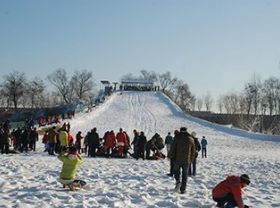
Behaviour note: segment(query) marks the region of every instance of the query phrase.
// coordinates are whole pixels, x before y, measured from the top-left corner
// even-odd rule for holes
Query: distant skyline
[[[3,76],[15,71],[24,71],[29,79],[39,76],[44,79],[52,72],[60,68],[66,69],[70,76],[77,70],[85,69],[93,72],[95,83],[100,87],[100,80],[108,80],[112,82],[119,82],[121,77],[129,73],[138,76],[143,69],[161,74],[169,71],[175,77],[181,79],[188,84],[192,93],[198,98],[210,92],[214,98],[232,91],[241,92],[246,82],[250,80],[254,74],[258,75],[264,80],[272,76],[280,78],[280,0],[238,0],[232,1],[216,0],[210,1],[192,0],[83,0],[79,1],[69,0],[52,0],[46,1],[30,0],[20,1],[0,0],[0,69],[1,73],[0,82],[4,81]]]

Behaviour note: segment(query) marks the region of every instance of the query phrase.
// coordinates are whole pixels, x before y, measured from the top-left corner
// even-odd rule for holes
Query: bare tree
[[[176,84],[175,89],[174,87],[174,92],[172,93],[174,102],[184,111],[189,111],[191,107],[191,102],[192,104],[193,99],[195,99],[193,95],[191,93],[189,89],[188,85],[181,80],[179,80]]]
[[[131,73],[129,73],[123,76],[122,77],[121,79],[123,80],[136,79],[136,77]]]
[[[87,70],[83,70],[81,71],[75,71],[75,72],[71,80],[72,85],[73,84],[76,95],[79,100],[85,100],[90,97],[91,94],[92,96],[92,93],[94,85],[92,72],[88,72]]]
[[[207,92],[206,97],[205,95],[204,101],[206,109],[206,111],[210,111],[212,107],[214,100],[212,97],[211,93],[209,92]]]
[[[20,72],[14,71],[8,75],[4,76],[4,83],[2,87],[2,94],[7,100],[8,106],[11,101],[13,104],[15,109],[19,108],[18,107],[18,103],[20,99],[23,95],[25,88],[26,81],[26,77],[24,72]]]
[[[224,97],[225,96],[219,96],[219,97],[216,103],[217,107],[219,111],[219,113],[223,113],[224,105],[223,101]]]
[[[55,86],[62,97],[65,103],[67,104],[71,102],[71,100],[69,100],[69,97],[71,97],[70,89],[68,77],[65,69],[58,69],[54,71],[54,72],[47,76],[48,81]]]
[[[157,77],[156,73],[152,71],[150,72],[149,72],[146,70],[141,70],[140,73],[141,73],[140,78],[142,79],[146,79],[150,80],[157,81]]]
[[[170,72],[166,72],[166,73],[158,75],[158,79],[160,84],[160,86],[163,92],[164,92],[169,89],[172,89],[176,83],[177,82],[177,78],[172,78],[171,74]]]
[[[262,85],[260,79],[260,77],[255,74],[254,74],[251,80],[245,87],[245,93],[246,101],[247,114],[249,115],[251,111],[252,107],[254,110],[254,115],[257,115],[258,111],[258,107],[260,106],[261,94]]]
[[[50,107],[54,105],[53,101],[52,103],[51,93],[46,91],[45,89],[44,92],[42,94],[38,104],[40,108],[45,108]]]
[[[223,97],[223,105],[227,114],[231,114],[231,107],[230,103],[229,96],[225,95]]]
[[[228,106],[229,108],[229,112],[227,113],[236,114],[238,112],[239,108],[239,95],[236,93],[233,92],[229,93],[229,94],[225,96],[225,98],[227,101]]]
[[[42,100],[44,89],[45,91],[45,86],[43,80],[38,77],[34,78],[34,79],[27,83],[26,93],[29,98],[30,98],[30,102],[31,108],[35,107],[39,107],[40,105],[40,101]]]
[[[269,110],[269,115],[273,115],[273,111],[275,111],[277,107],[277,100],[279,100],[280,90],[280,82],[278,78],[274,77],[270,77],[270,78],[264,81],[263,88],[262,88],[264,99],[262,103],[262,108],[267,105],[267,106]]]
[[[203,106],[203,99],[202,98],[198,98],[197,101],[197,105],[198,111],[202,111],[201,110]]]
[[[196,106],[196,100],[195,96],[191,96],[190,101],[190,110],[194,111]]]
[[[246,105],[247,101],[245,96],[241,93],[239,96],[239,110],[240,114],[243,114],[247,112]]]

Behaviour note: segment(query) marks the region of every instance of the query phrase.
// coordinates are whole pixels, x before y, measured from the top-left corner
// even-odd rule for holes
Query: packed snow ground
[[[100,208],[115,207],[125,208],[142,207],[148,208],[159,207],[173,208],[186,207],[196,207],[203,208],[216,206],[211,197],[211,190],[215,184],[229,175],[247,173],[251,178],[251,184],[243,190],[245,203],[255,208],[280,208],[280,197],[279,193],[280,187],[280,140],[278,136],[254,134],[213,124],[182,114],[178,108],[167,98],[158,92],[125,92],[121,95],[116,92],[102,104],[89,113],[82,113],[76,114],[74,119],[70,120],[73,137],[79,131],[85,134],[95,126],[100,136],[104,135],[105,131],[113,129],[116,133],[121,126],[133,138],[133,130],[144,131],[148,140],[157,132],[164,138],[169,131],[173,132],[183,126],[187,127],[189,132],[195,131],[200,140],[204,134],[208,140],[208,158],[203,158],[199,155],[197,163],[197,176],[188,178],[187,193],[182,195],[174,191],[175,180],[166,175],[169,171],[169,163],[168,159],[155,161],[144,160],[107,158],[89,158],[82,154],[84,162],[77,170],[77,177],[86,181],[92,189],[73,192],[61,188],[61,184],[57,182],[62,164],[57,158],[44,153],[41,138],[36,152],[16,154],[0,155],[0,207],[37,207],[96,207]]]

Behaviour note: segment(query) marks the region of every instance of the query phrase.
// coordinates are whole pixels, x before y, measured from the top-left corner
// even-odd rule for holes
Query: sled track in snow
[[[143,131],[147,134],[154,134],[157,126],[155,117],[151,111],[149,110],[150,106],[146,103],[146,101],[140,94],[130,93],[131,94],[127,95],[127,100],[124,102],[127,102],[127,106],[129,107],[128,112],[130,113],[131,117],[131,121],[130,125],[131,129],[136,129],[139,131]]]

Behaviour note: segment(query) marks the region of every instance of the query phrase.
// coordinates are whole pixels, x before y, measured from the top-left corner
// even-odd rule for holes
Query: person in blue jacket
[[[201,141],[202,153],[202,158],[205,157],[206,159],[207,155],[207,147],[208,143],[204,135]]]

